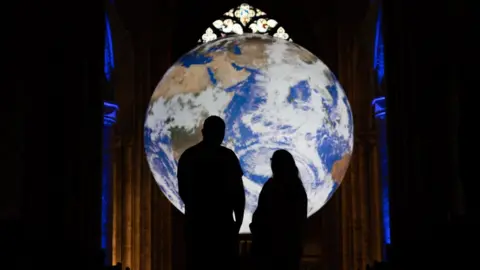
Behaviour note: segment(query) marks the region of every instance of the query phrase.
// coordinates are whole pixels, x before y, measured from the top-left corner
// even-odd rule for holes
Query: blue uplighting
[[[382,16],[381,9],[379,9],[376,26],[375,42],[374,53],[374,69],[376,70],[377,74],[378,83],[380,84],[382,81],[385,73],[384,60],[384,45],[382,29],[382,23],[381,25],[382,20]]]
[[[382,192],[381,196],[384,238],[386,244],[390,244],[390,216],[389,197],[388,162],[387,143],[385,117],[386,119],[386,100],[384,96],[373,99],[372,104],[374,107],[375,117],[381,120],[378,125],[379,139],[380,162],[381,176],[381,182]]]
[[[106,24],[105,35],[104,56],[104,72],[106,77],[108,81],[110,81],[112,72],[114,68],[114,60],[113,45],[111,31],[109,19],[107,14],[105,14],[105,20]]]
[[[107,252],[108,244],[108,235],[109,231],[108,229],[109,223],[108,225],[109,202],[111,201],[110,186],[111,184],[109,180],[110,174],[110,166],[108,166],[110,159],[109,155],[104,152],[109,150],[105,145],[109,145],[109,133],[104,130],[104,146],[102,176],[102,199],[101,222],[101,248]],[[104,73],[107,81],[111,81],[111,75],[114,68],[114,62],[113,45],[110,24],[109,19],[107,14],[105,14],[105,33],[104,56]],[[105,102],[104,106],[112,108],[111,112],[104,116],[104,127],[108,129],[115,122],[116,114],[118,107],[114,104]]]
[[[389,199],[388,167],[387,145],[386,138],[386,127],[384,122],[383,124],[379,126],[380,140],[379,145],[381,160],[382,204],[383,227],[385,243],[390,245],[390,222]],[[381,84],[385,74],[384,43],[382,30],[382,11],[380,7],[378,12],[375,37],[373,66],[377,74],[377,83]],[[372,105],[374,105],[375,113],[376,118],[384,120],[386,117],[386,102],[385,97],[380,97],[372,100]]]
[[[111,214],[112,204],[112,169],[111,165],[110,142],[112,126],[116,121],[117,115],[119,108],[117,105],[109,102],[104,102],[104,125],[103,129],[102,168],[102,184],[101,207],[101,247],[105,252],[106,254],[111,254],[111,244],[109,236],[111,232],[110,228],[111,224],[110,221],[112,213]],[[107,264],[109,263],[109,256],[107,255],[105,259]]]
[[[108,232],[108,218],[107,214],[109,205],[108,206],[109,194],[108,189],[110,184],[108,180],[109,176],[109,172],[107,164],[108,164],[109,160],[108,161],[109,156],[103,153],[103,157],[102,162],[103,162],[102,175],[102,194],[101,201],[102,199],[101,206],[101,248],[106,251],[108,238],[107,236]],[[105,137],[109,136],[104,131],[104,144],[106,139]],[[105,146],[104,147],[103,151],[106,151]]]

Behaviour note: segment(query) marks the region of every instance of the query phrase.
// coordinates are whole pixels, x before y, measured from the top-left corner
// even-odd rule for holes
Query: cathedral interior
[[[57,3],[38,14],[32,10],[13,12],[16,27],[8,44],[13,52],[5,62],[12,74],[8,81],[14,90],[11,99],[18,101],[11,113],[19,116],[5,123],[14,127],[5,131],[8,137],[5,153],[9,155],[4,178],[16,180],[2,182],[1,235],[3,261],[17,269],[37,267],[92,269],[98,260],[97,249],[105,251],[107,265],[120,264],[133,270],[185,270],[185,255],[183,234],[184,216],[164,196],[152,176],[144,153],[143,130],[146,110],[153,90],[167,69],[183,54],[198,45],[225,35],[239,34],[214,27],[214,21],[225,18],[227,11],[240,9],[242,2],[223,1],[210,2],[179,0],[109,0],[96,3]],[[469,140],[471,125],[465,125],[466,92],[474,77],[466,56],[456,57],[458,53],[474,55],[474,43],[467,40],[474,11],[459,3],[439,3],[434,7],[426,4],[379,0],[295,1],[252,0],[246,3],[264,13],[242,25],[242,32],[252,32],[250,25],[263,18],[275,20],[279,24],[259,32],[299,43],[317,56],[334,72],[345,90],[352,108],[355,126],[354,150],[346,176],[337,192],[322,209],[308,219],[301,270],[343,269],[350,270],[364,269],[376,262],[392,262],[400,269],[416,269],[475,263],[472,248],[478,238],[475,175]],[[241,258],[248,255],[251,238],[243,234],[239,243]],[[20,13],[32,23],[24,27],[15,15]],[[73,8],[78,11],[60,12],[56,10]],[[31,50],[32,39],[38,44]]]

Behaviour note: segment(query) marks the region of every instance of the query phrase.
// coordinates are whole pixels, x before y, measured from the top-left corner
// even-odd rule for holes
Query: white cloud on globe
[[[246,193],[246,208],[241,233],[249,233],[249,224],[263,184],[271,175],[270,158],[276,149],[286,149],[294,156],[308,196],[308,216],[312,215],[326,203],[343,179],[353,148],[353,125],[351,111],[343,89],[325,64],[309,52],[294,43],[272,37],[250,34],[217,40],[200,46],[188,53],[168,70],[153,93],[145,124],[145,148],[148,161],[154,177],[166,197],[183,213],[184,207],[178,193],[176,174],[178,158],[185,149],[201,141],[201,127],[205,118],[211,115],[218,115],[225,119],[227,127],[224,145],[234,150],[241,162],[244,173],[243,181]]]

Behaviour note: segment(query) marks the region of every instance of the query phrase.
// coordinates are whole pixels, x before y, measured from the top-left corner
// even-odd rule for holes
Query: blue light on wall
[[[109,250],[111,246],[109,242],[110,226],[111,225],[109,221],[110,217],[112,196],[111,191],[111,158],[109,152],[111,126],[115,123],[118,106],[112,103],[104,102],[104,118],[103,141],[103,153],[102,176],[102,186],[101,237],[101,247],[106,253],[106,262],[108,265],[111,251]],[[113,44],[109,19],[107,14],[105,14],[105,33],[104,56],[104,73],[107,81],[111,81],[111,75],[114,68],[114,63]]]
[[[103,155],[102,174],[102,201],[101,210],[102,214],[101,219],[101,248],[108,252],[110,247],[109,242],[109,237],[110,232],[109,227],[111,225],[109,221],[111,213],[112,192],[111,189],[111,163],[110,146],[111,128],[116,121],[118,106],[112,103],[104,102],[104,117],[103,140],[103,150],[102,157]]]
[[[386,244],[390,244],[391,241],[390,236],[390,219],[388,169],[387,139],[386,128],[386,100],[384,96],[376,98],[372,102],[373,107],[374,105],[375,116],[378,120],[379,144],[381,173],[382,197],[382,212],[383,220],[384,240]],[[376,26],[374,50],[374,57],[373,62],[374,68],[377,74],[377,83],[381,84],[385,74],[384,43],[382,29],[382,15],[381,8],[379,8]]]
[[[382,81],[385,73],[384,60],[384,46],[383,39],[382,26],[381,22],[382,20],[382,16],[381,9],[379,9],[376,25],[375,43],[374,52],[374,69],[376,70],[377,74],[378,83],[380,84]]]
[[[111,74],[114,68],[114,62],[113,45],[111,33],[111,31],[109,19],[107,14],[105,14],[105,22],[106,26],[105,33],[104,57],[104,72],[106,77],[109,82],[111,78]]]
[[[108,142],[109,138],[108,126],[104,124],[103,133],[103,152],[102,157],[103,155],[102,162],[102,186],[101,209],[101,248],[106,251],[108,247],[108,212],[110,195],[108,191],[109,185],[109,180],[110,172],[107,165],[109,161],[109,155],[105,153],[107,150],[105,144]]]
[[[386,101],[385,97],[381,97],[373,99],[372,103],[374,107],[375,117],[379,120],[377,121],[378,129],[379,140],[378,144],[379,146],[381,178],[382,194],[381,193],[382,207],[383,226],[384,234],[384,240],[386,244],[390,244],[390,220],[389,197],[388,162],[387,144],[386,123]]]

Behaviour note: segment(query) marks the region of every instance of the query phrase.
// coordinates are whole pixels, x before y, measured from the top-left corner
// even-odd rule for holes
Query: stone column
[[[104,102],[104,120],[102,148],[102,210],[101,233],[101,246],[105,253],[105,265],[111,265],[112,261],[112,184],[112,176],[111,149],[111,143],[112,127],[116,120],[116,115],[118,110],[118,106],[112,103]]]
[[[390,244],[390,227],[389,190],[388,167],[387,137],[386,127],[386,100],[384,96],[381,96],[373,99],[372,104],[374,107],[374,112],[376,121],[378,138],[377,143],[379,151],[379,157],[381,185],[381,194],[382,210],[383,228],[384,252],[384,257],[386,250],[386,245]]]

